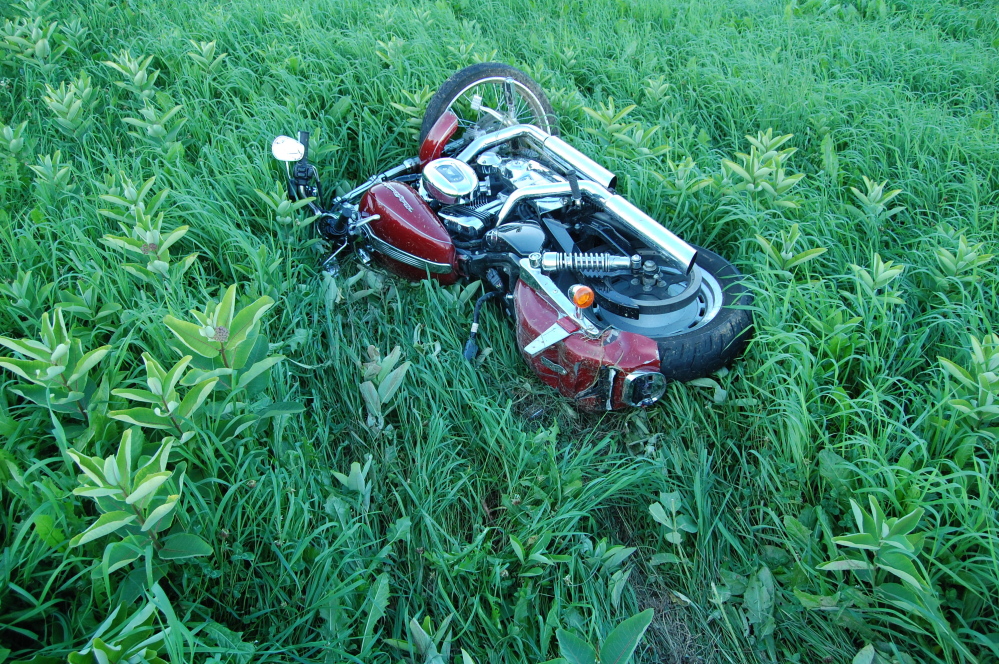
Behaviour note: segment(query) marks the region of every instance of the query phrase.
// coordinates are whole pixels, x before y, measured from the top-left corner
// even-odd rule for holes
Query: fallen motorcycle
[[[464,68],[449,78],[431,99],[422,122],[418,155],[370,179],[346,194],[325,202],[317,168],[308,161],[308,134],[300,131],[298,141],[284,135],[273,140],[272,153],[287,166],[289,194],[300,201],[310,197],[317,231],[333,248],[324,266],[335,271],[340,256],[351,247],[360,259],[411,280],[430,278],[446,286],[461,279],[481,281],[485,293],[476,303],[465,359],[477,355],[478,317],[485,300],[498,299],[515,322],[517,343],[523,358],[540,379],[587,411],[650,406],[662,396],[669,380],[684,381],[711,374],[742,353],[751,333],[750,296],[737,269],[715,253],[686,243],[614,191],[615,175],[559,138],[553,109],[539,85],[524,72],[501,63],[483,63]]]

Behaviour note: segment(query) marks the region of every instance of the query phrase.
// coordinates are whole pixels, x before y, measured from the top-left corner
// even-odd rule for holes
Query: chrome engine
[[[495,148],[482,153],[469,166],[461,165],[473,172],[477,179],[474,183],[468,176],[463,177],[461,184],[464,188],[448,187],[450,183],[443,180],[440,173],[450,174],[454,159],[440,159],[443,168],[438,168],[435,161],[428,164],[419,185],[419,193],[430,205],[439,206],[438,215],[446,227],[460,241],[473,241],[483,238],[486,232],[495,227],[504,204],[518,191],[543,185],[568,185],[568,180],[537,160],[517,156],[507,157],[500,155]],[[563,197],[532,198],[540,214],[547,214],[565,207]],[[504,219],[509,223],[518,219]]]

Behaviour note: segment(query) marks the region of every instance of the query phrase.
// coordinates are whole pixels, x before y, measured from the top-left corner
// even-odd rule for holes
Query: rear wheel
[[[687,330],[666,336],[652,336],[658,343],[660,358],[660,370],[669,380],[684,381],[709,375],[734,361],[745,349],[752,335],[752,314],[749,308],[754,298],[742,282],[743,277],[732,264],[709,250],[698,248],[697,266],[703,271],[704,282],[708,282],[713,292],[712,309],[705,310],[710,316],[704,316]]]
[[[430,100],[423,119],[419,140],[421,144],[437,120],[449,110],[457,115],[459,123],[459,139],[469,132],[475,136],[516,124],[532,124],[553,135],[558,134],[556,118],[549,101],[538,83],[523,71],[503,63],[479,63],[465,68],[457,72],[446,81]]]
[[[706,376],[729,364],[744,351],[752,333],[751,294],[742,281],[743,277],[733,265],[713,252],[699,247],[694,269],[689,276],[682,274],[672,265],[650,252],[642,258],[659,262],[659,277],[649,286],[628,274],[589,281],[596,292],[598,306],[593,315],[599,323],[646,336],[657,342],[660,356],[660,371],[668,380],[683,381]]]

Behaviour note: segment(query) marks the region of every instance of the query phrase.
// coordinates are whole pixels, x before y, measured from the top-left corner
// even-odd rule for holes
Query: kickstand
[[[348,242],[345,238],[342,244],[337,249],[333,251],[320,263],[320,270],[335,277],[339,275],[340,269],[338,258],[338,254],[347,246]]]

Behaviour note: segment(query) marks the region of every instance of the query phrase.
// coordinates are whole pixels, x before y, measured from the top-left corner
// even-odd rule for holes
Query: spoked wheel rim
[[[518,124],[530,124],[552,134],[554,119],[546,113],[541,100],[526,85],[512,78],[500,76],[492,76],[477,80],[466,86],[455,95],[447,108],[458,117],[459,131],[465,132],[486,133],[503,127]]]

